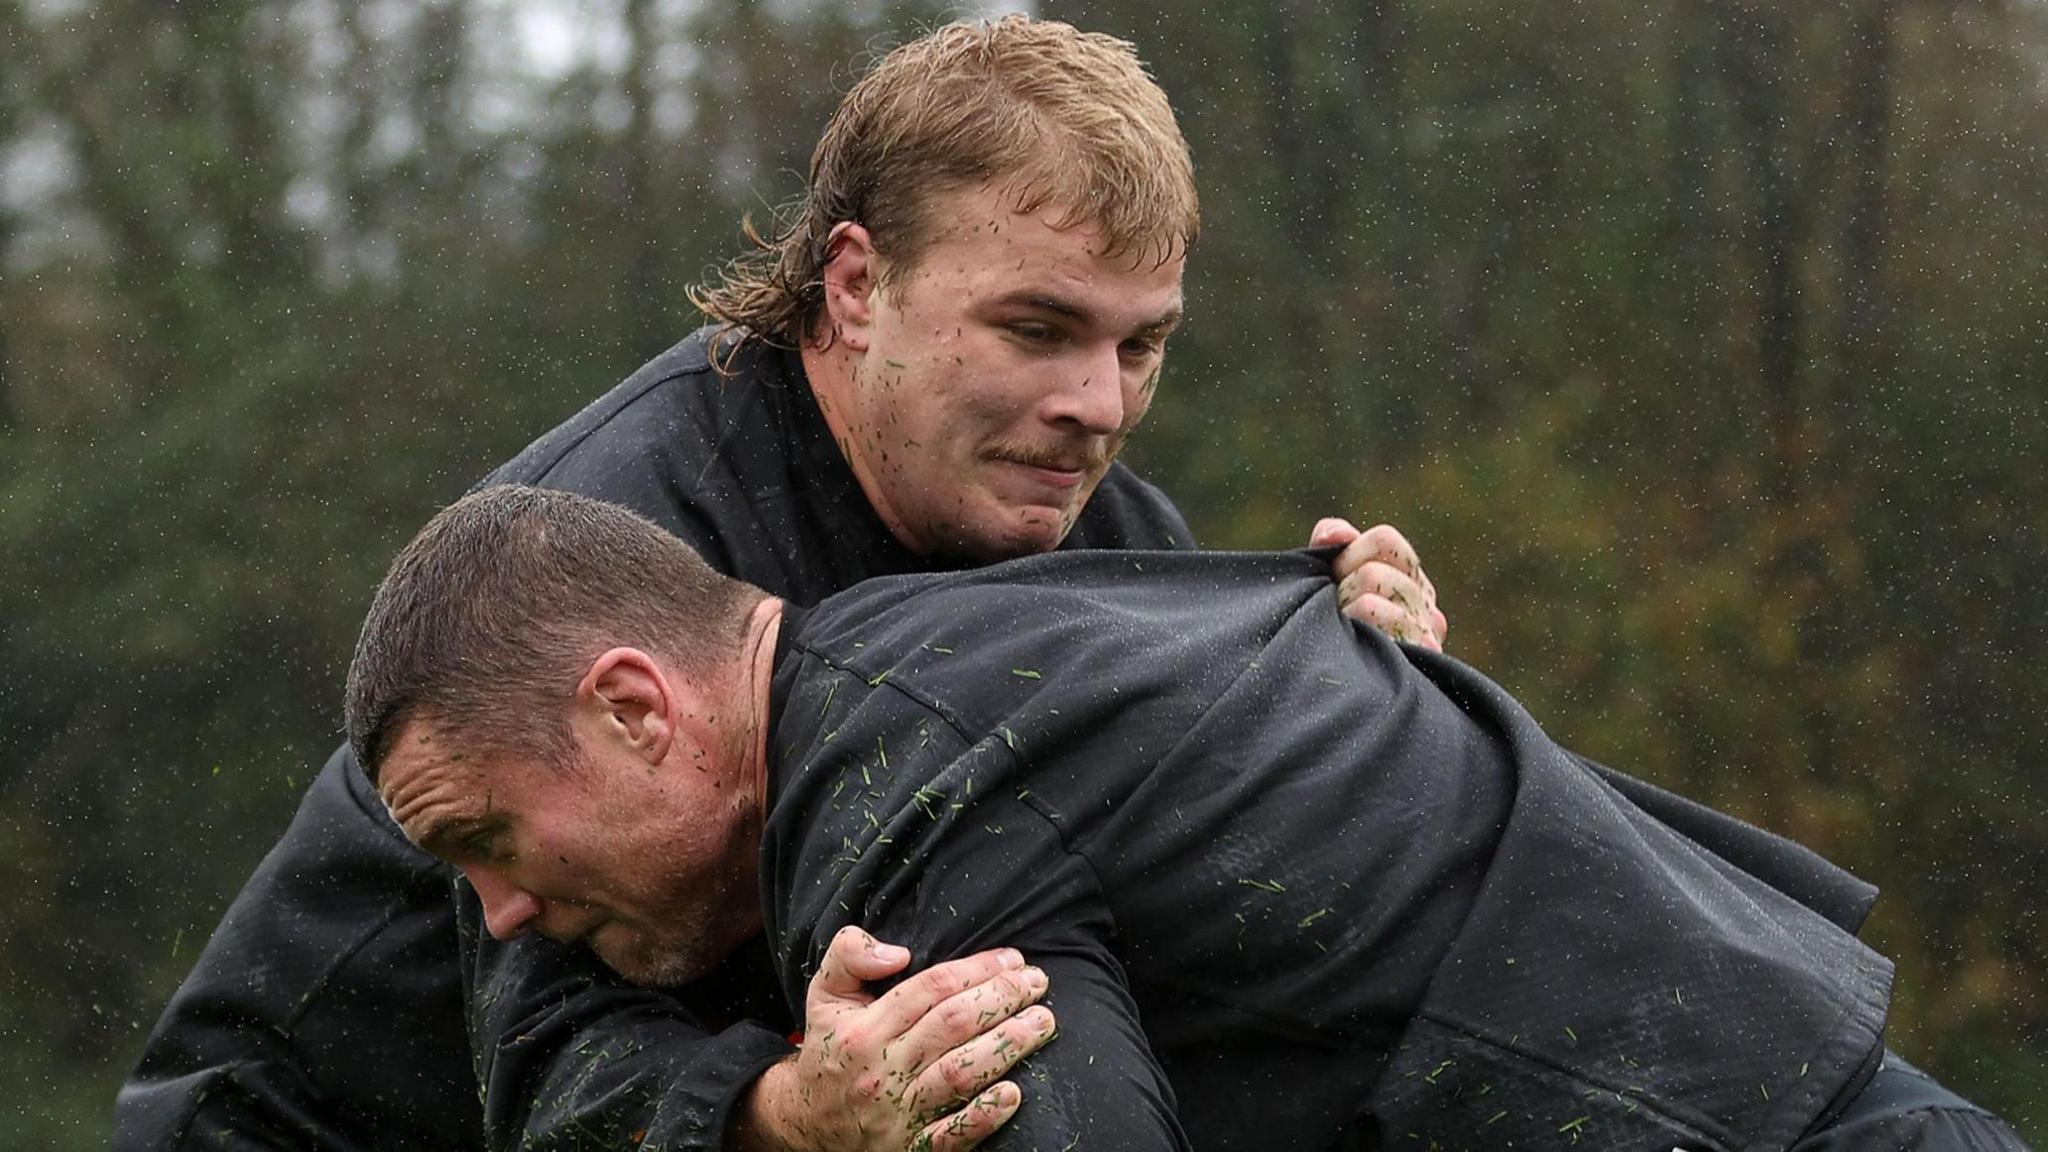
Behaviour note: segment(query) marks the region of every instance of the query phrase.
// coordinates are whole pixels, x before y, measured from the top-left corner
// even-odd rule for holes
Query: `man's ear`
[[[673,687],[657,659],[639,649],[620,647],[605,652],[596,659],[577,688],[577,705],[597,722],[601,737],[616,741],[652,765],[665,760],[675,736],[675,699]]]
[[[853,352],[865,353],[869,346],[868,331],[873,319],[873,299],[879,272],[879,259],[868,230],[857,222],[842,222],[834,226],[827,243],[825,262],[822,271],[825,319],[832,337]]]

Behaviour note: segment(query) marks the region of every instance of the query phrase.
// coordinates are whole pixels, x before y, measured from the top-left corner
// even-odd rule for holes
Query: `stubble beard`
[[[670,989],[680,988],[701,979],[714,968],[721,957],[712,956],[710,947],[702,932],[693,932],[670,939],[651,939],[644,936],[636,937],[627,948],[600,947],[594,940],[592,950],[604,964],[630,983],[644,987]]]

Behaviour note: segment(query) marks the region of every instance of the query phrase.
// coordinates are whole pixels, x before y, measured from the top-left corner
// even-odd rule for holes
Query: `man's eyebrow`
[[[995,303],[999,305],[1025,306],[1052,313],[1082,324],[1092,324],[1095,318],[1088,309],[1070,300],[1035,289],[1023,289],[997,297]],[[1150,332],[1176,327],[1183,317],[1183,306],[1178,302],[1153,319],[1137,325],[1136,332]]]
[[[422,850],[438,856],[437,848],[444,848],[490,828],[493,822],[488,815],[452,814],[427,816],[421,820],[415,843]]]
[[[1151,321],[1140,326],[1139,332],[1151,332],[1174,329],[1180,324],[1184,317],[1183,305],[1176,304]]]
[[[1022,289],[1005,294],[997,298],[995,303],[1030,307],[1084,323],[1091,321],[1092,317],[1087,309],[1069,300],[1035,289]]]

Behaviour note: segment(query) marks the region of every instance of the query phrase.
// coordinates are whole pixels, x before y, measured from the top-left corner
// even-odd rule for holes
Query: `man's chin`
[[[1028,505],[1007,507],[980,525],[959,525],[954,533],[953,558],[983,564],[1019,559],[1052,551],[1058,548],[1077,518],[1079,508]]]
[[[599,960],[628,982],[641,987],[672,989],[682,987],[701,979],[712,967],[694,954],[694,950],[680,946],[668,947],[638,939],[623,947],[608,940],[592,939],[591,948]]]

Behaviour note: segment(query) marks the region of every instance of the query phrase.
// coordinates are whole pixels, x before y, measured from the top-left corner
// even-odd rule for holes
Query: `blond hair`
[[[690,301],[721,325],[725,364],[744,342],[757,338],[795,348],[812,335],[823,306],[822,274],[831,229],[841,221],[854,221],[867,228],[891,278],[914,266],[932,237],[931,205],[944,192],[1002,183],[1020,213],[1052,209],[1060,229],[1094,223],[1106,234],[1109,255],[1163,263],[1186,251],[1199,234],[1199,213],[1191,160],[1167,99],[1127,41],[1013,14],[999,21],[950,24],[888,53],[842,100],[813,154],[807,191],[770,238],[742,221],[754,248],[722,269],[717,283],[692,286]]]

